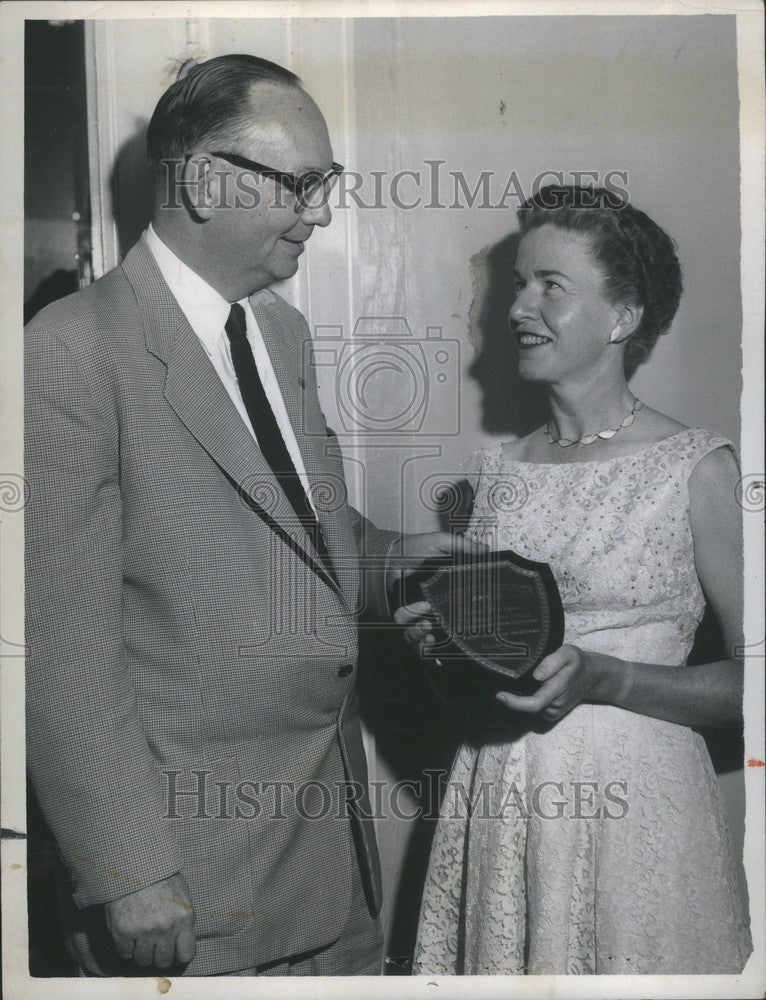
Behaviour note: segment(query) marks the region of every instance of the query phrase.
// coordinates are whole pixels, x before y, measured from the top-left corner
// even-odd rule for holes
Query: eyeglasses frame
[[[310,206],[304,200],[305,186],[309,178],[317,178],[325,192],[326,197],[334,180],[344,171],[343,165],[333,162],[329,171],[309,170],[297,175],[289,172],[273,168],[249,159],[239,154],[213,150],[212,155],[243,169],[247,169],[264,177],[275,179],[281,184],[287,187],[296,198],[295,212],[300,213]]]

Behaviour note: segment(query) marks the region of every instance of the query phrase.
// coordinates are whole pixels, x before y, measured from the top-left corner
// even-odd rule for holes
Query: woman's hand
[[[559,719],[582,701],[612,701],[615,697],[614,686],[622,687],[624,681],[629,679],[631,665],[610,656],[586,651],[572,645],[564,645],[541,661],[532,674],[534,679],[541,682],[539,689],[532,695],[517,695],[507,691],[498,692],[495,697],[506,706],[516,711],[542,715],[545,719],[554,721]]]

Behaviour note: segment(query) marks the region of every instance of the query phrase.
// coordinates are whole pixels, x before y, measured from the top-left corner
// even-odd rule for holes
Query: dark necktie
[[[304,528],[309,534],[327,570],[337,583],[337,580],[321,529],[291,458],[260,378],[248,339],[245,313],[241,304],[233,303],[225,328],[231,347],[231,358],[244,404],[260,449]]]

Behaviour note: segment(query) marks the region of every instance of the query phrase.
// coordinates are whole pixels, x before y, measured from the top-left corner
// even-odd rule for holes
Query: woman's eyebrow
[[[562,277],[568,280],[571,280],[570,276],[563,272],[555,270],[544,269],[540,269],[535,271],[535,276],[546,277],[555,276]]]

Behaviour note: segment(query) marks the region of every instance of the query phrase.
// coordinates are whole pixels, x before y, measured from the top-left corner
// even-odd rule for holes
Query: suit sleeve
[[[26,511],[27,719],[27,766],[42,807],[74,885],[76,902],[82,906],[108,901],[166,878],[182,868],[179,846],[164,815],[161,786],[138,714],[123,641],[122,608],[121,516],[118,433],[106,420],[67,346],[52,332],[35,326],[27,334],[25,348],[25,471],[31,495]]]
[[[366,600],[363,616],[379,623],[386,623],[391,620],[392,611],[388,597],[388,567],[392,552],[401,537],[400,533],[379,528],[353,508],[349,506],[349,512],[359,554],[361,571],[364,579]]]

